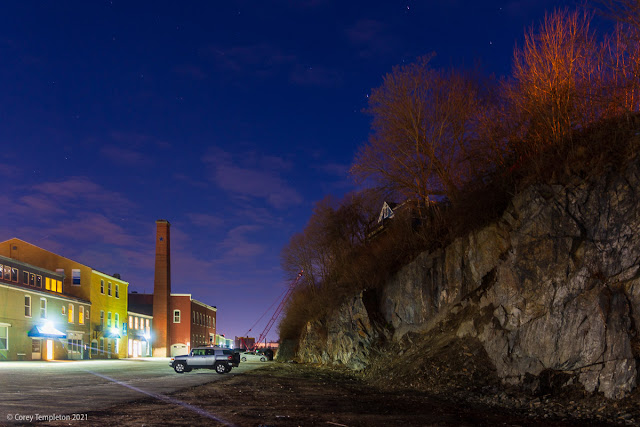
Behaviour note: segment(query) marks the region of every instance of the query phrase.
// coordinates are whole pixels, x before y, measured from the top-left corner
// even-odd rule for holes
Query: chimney
[[[156,220],[156,243],[155,269],[154,282],[153,305],[153,327],[154,331],[153,346],[153,357],[166,357],[170,356],[171,341],[170,336],[170,318],[169,314],[170,308],[171,280],[170,245],[170,223],[165,220]]]

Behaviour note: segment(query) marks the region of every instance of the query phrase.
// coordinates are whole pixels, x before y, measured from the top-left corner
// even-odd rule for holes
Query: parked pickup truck
[[[238,367],[240,362],[240,355],[232,350],[226,348],[214,347],[198,347],[191,350],[188,355],[184,355],[172,357],[169,365],[178,373],[190,372],[193,369],[203,369],[201,368],[214,369],[219,374],[223,374],[231,371],[232,367]]]

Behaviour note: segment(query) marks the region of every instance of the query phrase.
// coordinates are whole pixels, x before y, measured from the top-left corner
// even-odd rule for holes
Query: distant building
[[[444,205],[433,201],[421,202],[409,199],[401,203],[390,202],[384,201],[379,215],[376,221],[369,225],[369,231],[367,234],[367,239],[372,239],[379,236],[386,231],[394,219],[400,217],[410,222],[408,222],[413,229],[426,222],[432,221],[437,207]]]
[[[216,334],[215,337],[215,345],[220,347],[229,348],[235,348],[233,339],[228,339],[223,335]]]
[[[160,356],[154,351],[154,357],[165,357],[190,352],[191,347],[216,344],[216,318],[217,308],[203,303],[192,298],[190,294],[170,294],[170,322],[167,335],[170,341],[168,349],[170,353],[166,356],[163,352]],[[135,312],[142,314],[152,312],[156,313],[153,309],[153,294],[134,293],[129,293],[130,309]],[[155,335],[161,326],[154,325],[151,329],[151,336]],[[149,316],[155,324],[155,315]]]
[[[255,344],[255,337],[240,337],[236,336],[234,342],[235,349],[236,348],[247,349],[253,347]]]
[[[141,357],[152,357],[152,348],[151,331],[153,323],[153,316],[148,314],[141,313],[129,310],[128,315],[128,357],[134,358]]]
[[[256,348],[259,349],[272,349],[274,350],[278,348],[279,346],[279,342],[275,342],[271,341],[273,342],[261,342],[256,344]]]

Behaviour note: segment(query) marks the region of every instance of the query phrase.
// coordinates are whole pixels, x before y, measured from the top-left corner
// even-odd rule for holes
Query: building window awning
[[[63,339],[67,337],[66,334],[54,328],[53,326],[47,325],[40,326],[36,325],[28,332],[28,336],[34,338],[58,338]]]

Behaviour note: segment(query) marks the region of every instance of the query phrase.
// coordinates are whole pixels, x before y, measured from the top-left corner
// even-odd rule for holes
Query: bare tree
[[[330,282],[336,283],[344,276],[343,271],[350,263],[354,254],[365,242],[371,218],[380,205],[375,194],[369,191],[363,191],[356,193],[348,194],[341,200],[336,200],[329,195],[316,204],[308,223],[303,231],[294,235],[288,245],[284,247],[281,256],[281,261],[283,269],[291,278],[295,277],[302,268],[305,272],[302,281],[303,285],[312,288],[318,288]]]
[[[594,35],[590,28],[591,17],[587,14],[565,10],[546,15],[537,33],[532,27],[526,32],[523,48],[516,48],[514,52],[513,80],[507,88],[507,96],[513,104],[516,120],[524,127],[521,136],[526,141],[524,149],[538,152],[571,136],[573,130],[578,127],[583,127],[593,120],[589,103],[594,102],[593,91],[602,85],[597,79],[602,75],[597,73],[598,64],[596,52],[597,46]]]
[[[627,35],[629,37],[635,38],[637,42],[640,42],[640,32],[637,30],[640,30],[640,0],[597,0],[596,3],[601,5],[600,10],[603,15],[611,19],[634,31]]]
[[[470,152],[475,114],[478,107],[477,86],[468,76],[453,70],[444,72],[432,69],[429,65],[431,55],[408,65],[394,67],[392,71],[384,77],[382,86],[372,91],[367,112],[373,116],[372,131],[368,143],[360,149],[351,170],[358,181],[372,180],[376,185],[401,195],[405,198],[417,198],[423,201],[429,201],[435,196],[446,196],[454,201],[464,181],[471,174],[472,166]]]
[[[600,6],[599,12],[606,17],[615,21],[616,25],[613,35],[607,39],[607,46],[610,60],[609,67],[612,72],[609,86],[612,91],[610,95],[614,98],[614,114],[622,114],[640,111],[640,0],[601,0],[597,2]]]

